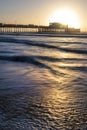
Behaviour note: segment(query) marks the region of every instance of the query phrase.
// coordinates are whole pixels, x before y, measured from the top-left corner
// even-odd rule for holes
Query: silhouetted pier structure
[[[10,33],[11,32],[38,32],[38,26],[30,25],[22,25],[8,24],[0,24],[0,32],[5,33],[6,32]]]
[[[10,33],[14,32],[15,33],[20,32],[18,33],[22,32],[20,33],[25,32],[48,32],[46,33],[55,32],[80,32],[80,29],[70,28],[68,28],[68,25],[64,25],[59,23],[50,23],[49,26],[40,26],[31,24],[27,25],[12,24],[6,24],[0,23],[0,33]]]

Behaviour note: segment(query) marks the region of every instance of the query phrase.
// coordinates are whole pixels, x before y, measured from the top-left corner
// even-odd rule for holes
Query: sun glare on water
[[[65,8],[64,9],[60,9],[60,10],[55,12],[51,18],[50,19],[49,18],[50,22],[57,22],[68,25],[69,27],[80,28],[80,25],[78,17],[76,14],[76,13],[69,9]]]

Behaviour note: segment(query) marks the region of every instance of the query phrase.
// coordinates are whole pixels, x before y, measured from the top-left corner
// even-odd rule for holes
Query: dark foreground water
[[[79,37],[54,37],[50,35],[35,35],[27,35],[21,34],[19,35],[0,35],[0,130],[87,130],[87,38],[78,36]]]

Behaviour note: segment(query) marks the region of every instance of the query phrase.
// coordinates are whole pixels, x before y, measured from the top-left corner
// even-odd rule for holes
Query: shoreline
[[[19,34],[23,35],[22,34],[25,36],[43,36],[47,37],[45,36],[50,37],[64,37],[71,38],[69,37],[73,38],[71,37],[80,38],[87,38],[87,33],[79,32],[81,33],[55,33],[51,32],[53,33],[41,32],[43,33],[39,32],[41,33],[37,32],[10,32],[12,33],[8,32],[0,32],[0,35],[21,35]]]

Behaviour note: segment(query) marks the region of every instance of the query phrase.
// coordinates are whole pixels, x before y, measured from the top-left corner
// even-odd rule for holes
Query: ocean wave
[[[72,38],[72,37],[75,38],[87,38],[87,34],[85,33],[73,34],[72,32],[71,34],[69,33],[63,34],[65,33],[43,33],[45,32],[41,33],[36,33],[32,32],[34,33],[30,32],[31,33],[27,32],[29,33],[23,32],[25,33],[21,32],[23,33],[18,32],[14,32],[12,33],[1,33],[0,35],[6,34],[14,36],[38,36],[42,37],[40,36],[45,37],[59,37]]]
[[[61,47],[57,48],[61,51],[70,52],[70,53],[83,54],[87,54],[87,50],[82,50],[78,49],[80,50],[68,48],[59,48]]]
[[[87,50],[77,49],[67,48],[61,47],[57,45],[57,46],[43,43],[39,42],[41,43],[29,40],[22,40],[13,38],[1,37],[0,38],[0,42],[5,42],[16,43],[25,44],[29,46],[35,46],[45,48],[51,49],[55,49],[61,51],[63,51],[71,53],[83,54],[87,54]],[[64,43],[64,42],[63,41],[63,43]],[[66,42],[65,41],[65,43],[66,43]],[[60,44],[61,44],[61,43],[60,42]]]
[[[15,52],[9,51],[0,51],[0,53],[5,54],[5,53],[9,54],[9,53],[13,54]]]
[[[50,73],[57,74],[57,72],[51,68],[51,67],[46,64],[42,62],[37,59],[35,58],[37,57],[31,56],[0,56],[0,60],[5,60],[14,62],[18,62],[21,63],[19,62],[24,63],[28,63],[36,66],[40,68],[48,69],[50,71],[52,72]]]
[[[18,55],[8,56],[5,55],[3,56],[4,55],[0,56],[0,60],[9,61],[18,63],[22,63],[25,64],[23,63],[31,64],[37,67],[42,68],[49,70],[52,74],[57,75],[62,75],[64,74],[60,71],[58,70],[62,69],[76,70],[77,72],[77,70],[87,72],[87,66],[79,66],[75,63],[78,63],[79,60],[81,62],[86,60],[87,59],[75,58],[55,58],[47,56],[37,56],[39,55],[35,56],[31,56],[33,55],[29,56]],[[52,63],[53,61],[57,66],[56,65],[57,69],[57,70],[54,70],[54,67],[49,64],[48,62]],[[63,66],[59,65],[61,64],[57,64],[54,62],[66,64],[68,65]],[[69,64],[72,64],[70,63],[74,63],[74,66],[70,66]]]
[[[50,62],[62,62],[73,61],[77,62],[75,61],[83,61],[87,60],[87,59],[83,58],[58,58],[47,56],[37,56],[39,55],[35,56],[29,56],[25,55],[25,56],[20,55],[22,56],[18,55],[14,56],[16,55],[12,56],[0,56],[0,60],[5,60],[19,62],[30,63],[34,63],[38,65],[41,65],[43,63],[40,63],[40,60]],[[4,51],[0,52],[3,53],[4,53]],[[8,52],[9,51],[5,52],[8,53]],[[9,53],[11,53],[10,51]]]

